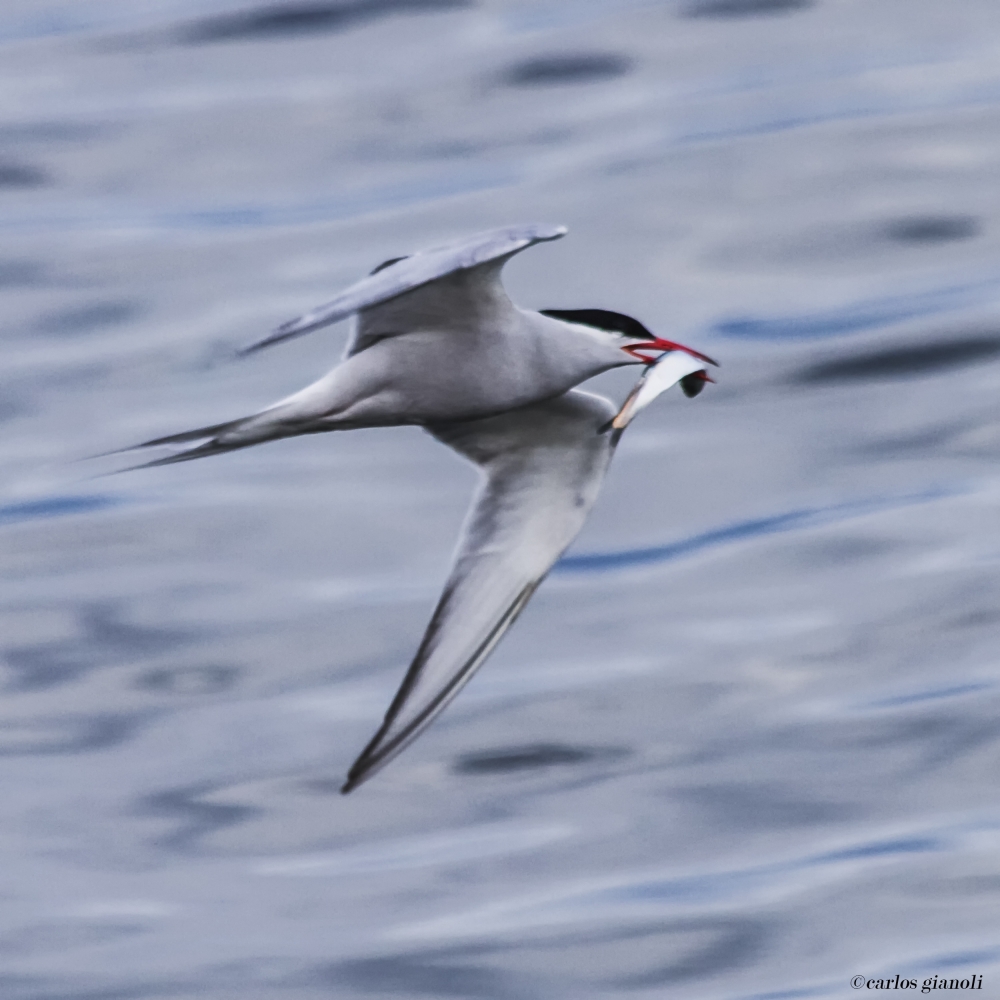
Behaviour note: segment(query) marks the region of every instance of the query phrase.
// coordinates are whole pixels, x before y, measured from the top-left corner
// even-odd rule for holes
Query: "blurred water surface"
[[[230,0],[7,0],[0,12],[0,166],[2,681],[0,744],[0,994],[7,1000],[373,997],[718,998],[848,996],[851,975],[979,975],[1000,990],[1000,583],[1000,27],[993,0],[322,0],[254,6]],[[464,233],[520,220],[567,223],[571,235],[512,262],[507,287],[525,306],[617,308],[721,358],[720,382],[693,402],[668,395],[629,430],[590,524],[488,665],[434,728],[377,779],[347,799],[335,794],[345,769],[381,718],[433,605],[474,480],[471,470],[415,428],[311,437],[172,468],[94,479],[114,461],[81,457],[249,412],[310,381],[338,356],[346,331],[338,327],[235,364],[231,353],[388,258]],[[599,387],[621,399],[629,374],[604,377]]]

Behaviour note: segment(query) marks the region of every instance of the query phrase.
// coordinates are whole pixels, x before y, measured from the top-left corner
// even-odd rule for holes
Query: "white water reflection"
[[[534,850],[573,836],[576,831],[572,826],[552,824],[545,826],[526,827],[520,824],[506,823],[447,831],[362,847],[355,847],[336,852],[298,856],[261,862],[253,870],[255,874],[311,877],[362,876],[370,873],[445,864],[454,865],[520,851]]]
[[[520,934],[568,923],[640,921],[692,912],[717,912],[721,909],[767,907],[830,882],[856,882],[872,867],[901,863],[912,857],[956,851],[1000,856],[1000,818],[990,815],[956,821],[939,828],[882,831],[874,837],[832,845],[808,855],[755,864],[739,869],[699,872],[664,869],[602,878],[549,889],[524,898],[494,902],[475,910],[394,930],[391,935],[399,940],[474,937]]]

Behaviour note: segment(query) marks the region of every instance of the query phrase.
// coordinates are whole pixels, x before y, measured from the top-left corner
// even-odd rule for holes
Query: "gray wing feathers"
[[[609,435],[598,431],[613,417],[614,408],[605,400],[576,390],[556,399],[486,419],[429,428],[434,436],[482,468],[484,480],[468,517],[448,581],[416,655],[379,731],[352,766],[342,791],[348,792],[372,775],[414,740],[458,693],[508,629],[559,556],[577,535],[598,494],[614,448]]]
[[[459,270],[465,270],[498,258],[507,257],[536,243],[560,238],[566,231],[565,227],[540,224],[529,224],[493,230],[440,247],[418,252],[381,269],[355,283],[330,301],[294,320],[282,324],[269,336],[245,349],[240,353],[248,354],[270,345],[295,337],[340,320]]]

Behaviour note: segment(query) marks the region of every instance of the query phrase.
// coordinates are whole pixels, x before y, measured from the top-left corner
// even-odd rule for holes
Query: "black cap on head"
[[[562,310],[554,309],[540,310],[541,314],[554,318],[590,326],[603,330],[617,332],[634,339],[652,340],[656,337],[637,320],[627,315],[612,311],[599,309]]]

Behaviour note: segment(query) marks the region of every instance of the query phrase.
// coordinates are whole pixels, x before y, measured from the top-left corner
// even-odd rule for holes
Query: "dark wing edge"
[[[427,649],[446,614],[449,595],[447,591],[440,600],[420,648],[386,714],[383,724],[361,753],[348,771],[347,779],[340,789],[341,794],[347,794],[373,776],[399,754],[423,732],[457,695],[492,651],[526,605],[542,580],[540,579],[525,586],[512,603],[506,609],[475,652],[456,672],[451,683],[444,687],[438,697],[398,734],[383,744],[383,740],[406,701],[424,665]]]
[[[537,243],[560,239],[567,231],[565,226],[538,224],[525,224],[492,230],[386,262],[331,300],[297,318],[281,324],[268,336],[238,351],[238,356],[247,356],[267,347],[294,338],[339,321],[361,310],[393,298],[454,271],[473,267],[499,257],[511,255]]]

